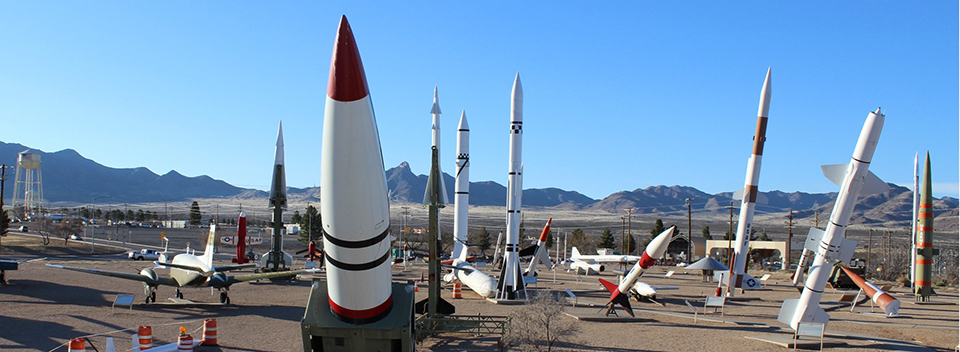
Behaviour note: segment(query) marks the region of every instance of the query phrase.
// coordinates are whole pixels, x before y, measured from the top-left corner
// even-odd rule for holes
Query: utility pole
[[[632,210],[634,209],[630,208],[628,208],[624,210],[627,214],[627,236],[631,236],[632,235],[631,230]],[[630,253],[626,252],[624,253],[628,254]],[[639,251],[639,246],[637,246]],[[639,256],[639,252],[637,255]]]
[[[872,254],[872,235],[873,231],[872,229],[868,229],[868,253],[866,262],[866,266],[867,268],[866,273],[871,273],[870,266],[870,262]]]
[[[630,253],[629,252],[628,243],[627,244],[626,238],[625,223],[626,219],[625,216],[621,216],[622,223],[621,226],[621,230],[622,238],[621,245],[622,251],[625,255]]]
[[[788,270],[790,268],[791,258],[792,236],[793,236],[792,229],[794,222],[794,217],[792,207],[789,211],[787,218],[788,218],[787,224],[788,226],[788,239],[786,248],[785,259],[786,263],[785,266]]]
[[[686,198],[685,200],[687,208],[688,222],[688,238],[687,263],[689,264],[693,258],[692,247],[692,232],[691,209],[691,203],[694,198]]]
[[[815,227],[818,228],[819,228],[819,218],[820,210],[815,210]]]
[[[729,215],[729,225],[727,235],[725,236],[728,243],[727,252],[727,261],[732,260],[732,254],[731,256],[732,248],[732,242],[734,239],[735,234],[732,232],[733,216],[734,205],[734,201],[730,200],[730,205],[726,208],[730,210]]]

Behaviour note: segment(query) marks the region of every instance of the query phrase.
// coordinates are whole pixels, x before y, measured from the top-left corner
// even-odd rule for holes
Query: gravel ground
[[[156,343],[172,343],[181,325],[192,331],[199,329],[204,318],[217,318],[220,347],[201,347],[198,351],[302,351],[300,323],[309,291],[309,280],[279,284],[265,283],[236,284],[230,291],[233,306],[149,307],[136,304],[131,308],[110,308],[117,293],[136,294],[138,303],[144,299],[142,283],[51,268],[37,262],[22,265],[20,270],[7,273],[8,286],[0,286],[0,350],[67,350],[62,345],[70,338],[89,335],[98,348],[103,348],[105,336],[113,336],[118,350],[129,350],[131,333],[140,325],[152,325]],[[767,288],[748,292],[728,301],[724,314],[703,314],[702,305],[705,296],[715,291],[715,283],[702,282],[698,273],[685,273],[680,269],[673,278],[664,278],[663,273],[670,268],[654,267],[641,279],[654,286],[676,286],[680,289],[662,291],[658,300],[664,306],[647,302],[632,302],[639,321],[632,321],[621,309],[619,321],[602,322],[580,321],[580,333],[570,336],[563,350],[624,351],[778,350],[782,347],[746,338],[750,336],[789,336],[791,332],[775,320],[782,299],[799,297],[784,273],[774,273]],[[932,304],[914,304],[901,287],[892,292],[902,300],[901,318],[886,318],[870,313],[869,303],[851,313],[848,308],[832,311],[827,340],[839,344],[829,350],[858,351],[891,350],[928,350],[951,351],[958,345],[958,299],[956,289],[940,288]],[[559,271],[554,282],[554,273],[544,273],[533,290],[568,289],[577,294],[579,305],[566,308],[567,313],[585,319],[603,317],[601,309],[608,294],[601,290],[595,276],[579,277]],[[135,272],[151,264],[117,259],[116,252],[89,257],[89,247],[55,249],[59,264]],[[426,340],[417,349],[434,351],[495,350],[496,338],[465,335],[446,335]],[[448,289],[443,296],[456,305],[458,315],[508,315],[519,306],[494,304],[479,297],[464,287],[464,299],[452,300]],[[42,248],[18,244],[16,234],[3,239],[3,257],[23,259],[47,255]],[[201,302],[219,302],[209,289],[183,289],[186,299]],[[427,268],[422,264],[415,264],[403,273],[398,265],[393,269],[397,280],[418,278]],[[697,324],[684,300],[702,306]],[[172,287],[160,287],[158,301],[174,296]],[[836,301],[841,292],[828,290],[823,302]],[[612,273],[603,273],[602,278],[616,280]],[[421,289],[416,300],[424,299],[426,290]]]

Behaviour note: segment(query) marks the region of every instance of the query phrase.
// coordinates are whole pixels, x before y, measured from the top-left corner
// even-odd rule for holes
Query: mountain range
[[[267,192],[236,187],[226,182],[206,176],[187,177],[173,170],[160,176],[146,168],[111,168],[84,157],[74,150],[69,149],[48,153],[17,144],[0,142],[0,162],[10,165],[16,165],[18,153],[28,150],[41,155],[44,199],[48,202],[60,204],[89,204],[94,197],[110,195],[109,203],[146,203],[186,201],[205,198],[267,198]],[[617,192],[598,200],[577,192],[553,188],[525,189],[522,196],[523,206],[576,210],[611,212],[632,208],[635,214],[670,215],[683,215],[687,211],[685,199],[692,198],[691,211],[701,213],[727,214],[729,205],[740,206],[732,200],[732,192],[709,194],[688,186],[659,186]],[[882,224],[908,226],[911,218],[912,192],[907,188],[891,184],[891,189],[883,193],[860,197],[851,222],[855,224]],[[770,191],[763,194],[769,199],[767,204],[757,206],[757,214],[780,214],[792,209],[797,219],[828,215],[838,194]],[[385,171],[390,200],[396,202],[422,203],[427,176],[414,174],[406,161]],[[472,206],[505,206],[506,187],[493,181],[470,182],[470,202]],[[943,197],[934,201],[937,229],[950,224],[955,230],[958,215],[956,198]],[[319,188],[290,188],[287,193],[291,198],[315,202],[319,200]],[[11,203],[15,178],[13,169],[9,169],[4,189],[7,204]],[[448,195],[454,194],[454,177],[443,174]]]

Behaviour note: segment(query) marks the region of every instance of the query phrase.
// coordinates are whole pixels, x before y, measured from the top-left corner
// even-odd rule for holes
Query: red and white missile
[[[872,283],[845,267],[841,266],[840,268],[844,271],[865,294],[883,310],[887,316],[898,316],[898,312],[900,307],[900,301],[895,298]]]
[[[821,168],[827,178],[841,186],[826,229],[811,228],[804,247],[809,250],[813,258],[805,284],[799,299],[789,299],[784,301],[777,320],[789,325],[796,330],[800,322],[815,322],[827,325],[830,316],[819,306],[834,261],[848,262],[851,258],[857,242],[842,238],[859,195],[878,193],[887,191],[890,187],[868,170],[880,136],[885,117],[878,110],[869,113],[862,129],[850,162],[846,164],[836,165],[826,165]]]
[[[658,258],[662,257],[668,247],[676,226],[671,226],[649,242],[641,257],[631,269],[623,278],[618,285],[612,283],[603,279],[599,279],[600,282],[611,294],[608,306],[614,304],[620,304],[631,316],[635,316],[630,305],[628,292],[632,288],[639,277],[645,270],[653,266]]]
[[[246,225],[246,217],[245,212],[241,212],[239,216],[238,223],[236,246],[237,253],[235,258],[230,259],[233,263],[242,264],[246,263],[249,261],[246,256],[246,236],[247,232]]]
[[[457,137],[457,158],[456,163],[454,211],[455,212],[454,225],[454,245],[451,258],[463,260],[467,260],[467,254],[468,226],[469,190],[469,128],[465,114],[463,110],[461,116],[459,123]]]
[[[761,92],[755,134],[753,140],[753,150],[748,162],[745,183],[741,198],[741,206],[733,256],[731,260],[731,280],[728,284],[728,295],[734,295],[735,288],[741,288],[746,268],[746,260],[748,256],[750,236],[755,208],[759,193],[758,186],[767,122],[772,91],[771,82],[771,70],[769,67]]]
[[[526,291],[522,276],[519,259],[519,227],[521,220],[522,186],[522,156],[523,92],[518,72],[512,90],[511,101],[509,161],[507,191],[506,242],[501,273],[498,284],[497,298],[503,300],[526,299]]]
[[[365,324],[378,321],[389,313],[393,305],[391,282],[389,231],[390,225],[387,189],[377,125],[362,62],[353,33],[345,15],[340,22],[335,42],[330,69],[324,116],[321,158],[321,208],[323,223],[324,254],[329,302],[333,315],[342,321],[354,324]]]
[[[527,269],[526,269],[523,276],[531,276],[535,275],[535,269],[537,264],[543,263],[548,268],[552,267],[553,265],[547,252],[547,238],[550,232],[552,218],[549,218],[541,233],[540,237],[535,245],[521,250],[519,256],[528,256],[533,255]]]

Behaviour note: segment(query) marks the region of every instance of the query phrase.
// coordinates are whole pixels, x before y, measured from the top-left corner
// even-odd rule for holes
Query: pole
[[[870,267],[870,263],[872,254],[872,233],[873,233],[872,229],[868,229],[868,253],[866,262],[867,272],[868,274],[871,273]]]
[[[727,208],[730,210],[729,215],[729,220],[728,225],[729,223],[728,231],[726,237],[728,244],[727,249],[727,253],[726,251],[728,261],[732,259],[731,250],[732,252],[732,244],[734,233],[732,232],[733,216],[734,205],[734,201],[730,201],[730,206]],[[732,268],[732,262],[731,265]]]
[[[686,198],[685,201],[687,206],[688,224],[688,238],[687,263],[689,264],[693,258],[692,247],[692,231],[691,208],[691,204],[692,198]]]
[[[792,229],[793,221],[794,217],[792,208],[789,210],[787,226],[788,224],[788,239],[786,249],[785,258],[785,262],[786,262],[785,266],[788,270],[790,267],[791,259],[792,235],[793,237]]]
[[[918,206],[919,173],[918,164],[918,153],[915,153],[914,168],[914,184],[912,200],[913,200],[912,211],[911,243],[910,248],[910,269],[908,273],[909,282],[911,288],[916,287],[913,285],[916,267],[916,261],[917,249],[916,245],[917,241]]]

